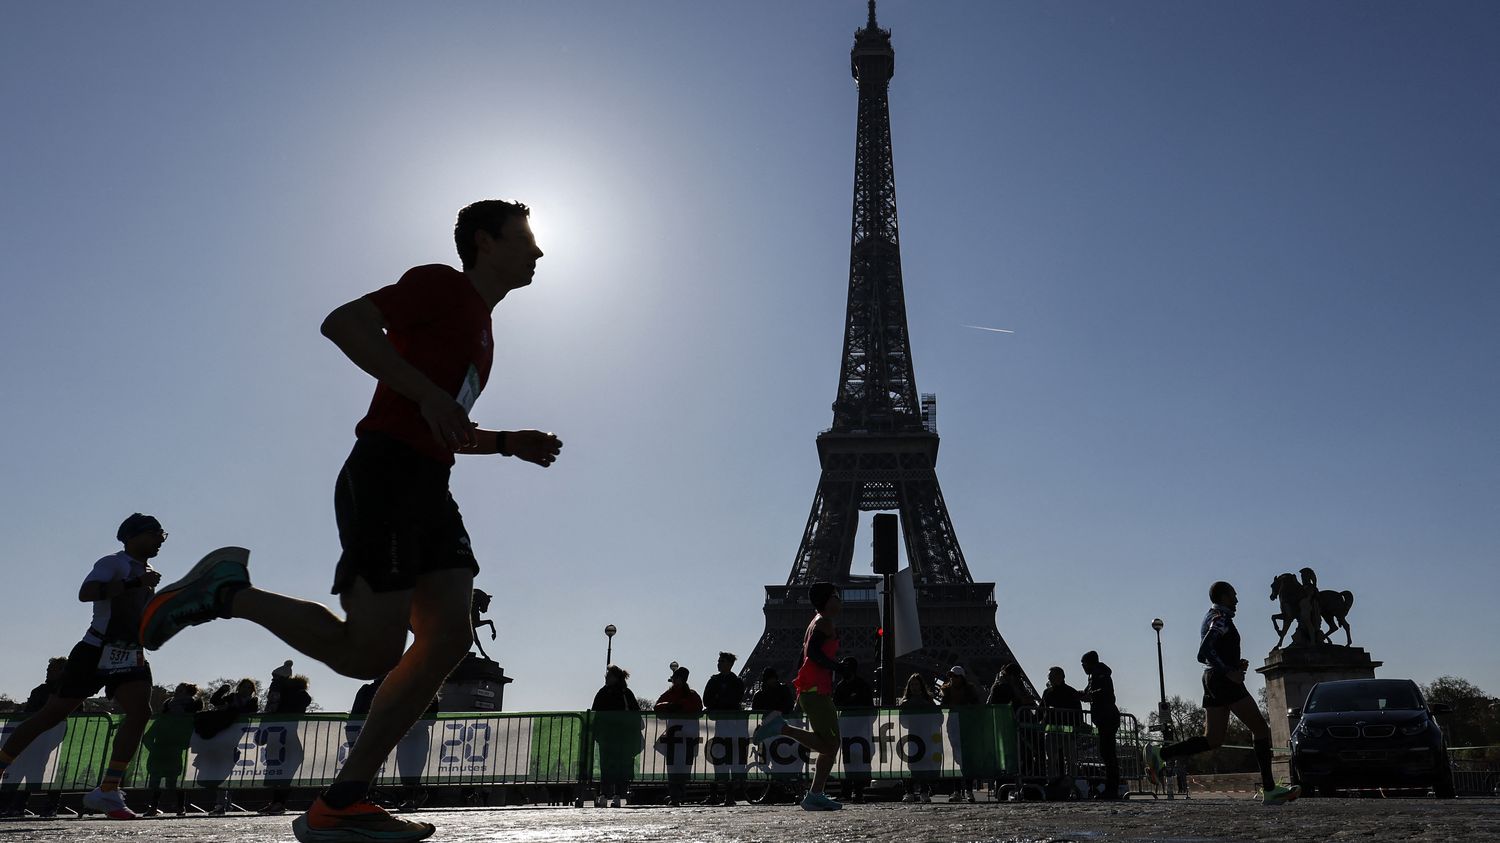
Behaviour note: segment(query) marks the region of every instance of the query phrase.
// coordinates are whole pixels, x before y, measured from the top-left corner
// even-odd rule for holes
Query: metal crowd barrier
[[[1454,789],[1458,796],[1500,796],[1500,746],[1475,746],[1471,747],[1454,747],[1449,749],[1449,757],[1453,770]]]
[[[810,751],[780,736],[758,747],[749,739],[762,714],[740,711],[681,717],[651,712],[445,713],[418,722],[400,741],[373,783],[378,787],[566,785],[579,797],[603,783],[671,787],[689,783],[800,783],[812,775]],[[832,777],[857,784],[885,780],[927,783],[943,780],[987,781],[1049,797],[1060,782],[1078,788],[1104,780],[1096,733],[1086,713],[979,705],[945,709],[847,709],[840,712],[841,745]],[[226,720],[207,713],[153,717],[125,779],[127,789],[307,789],[325,786],[338,774],[364,723],[341,714],[272,715]],[[118,720],[106,715],[77,715],[46,734],[11,766],[3,787],[51,791],[92,789],[103,775]],[[1117,738],[1122,782],[1141,779],[1138,725],[1125,713]],[[788,723],[806,727],[796,714]]]
[[[1102,791],[1106,778],[1105,763],[1100,753],[1099,734],[1090,711],[1038,707],[1015,708],[1018,765],[1015,775],[998,783],[997,797],[1004,799],[1066,799],[1087,798]],[[1140,786],[1144,776],[1143,745],[1137,717],[1122,711],[1116,736],[1116,760],[1120,783],[1131,793],[1141,792]]]
[[[61,792],[90,790],[97,786],[106,768],[115,730],[115,719],[105,714],[80,714],[71,717],[41,735],[10,765],[0,786],[0,792],[12,793],[18,790],[29,792]],[[6,739],[23,718],[0,719],[0,743]]]

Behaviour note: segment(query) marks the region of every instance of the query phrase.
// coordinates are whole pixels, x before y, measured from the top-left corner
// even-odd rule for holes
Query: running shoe
[[[140,629],[141,643],[149,650],[156,650],[182,629],[218,618],[229,618],[229,604],[235,592],[249,585],[247,565],[249,550],[237,547],[224,547],[209,553],[180,580],[158,590],[144,611]]]
[[[342,809],[331,809],[320,796],[307,811],[295,819],[292,825],[296,839],[304,843],[368,843],[373,840],[388,843],[403,843],[423,840],[435,833],[435,827],[429,823],[413,822],[393,817],[383,809],[369,801],[360,801]]]
[[[804,810],[815,811],[830,811],[839,810],[843,807],[841,803],[829,797],[823,793],[809,791],[801,801],[801,806]]]
[[[762,721],[753,732],[752,739],[754,743],[759,744],[778,736],[784,723],[784,718],[780,711],[772,711],[767,713]]]
[[[1158,786],[1166,779],[1166,764],[1161,755],[1160,747],[1154,744],[1147,744],[1144,749],[1144,761],[1147,777],[1153,787]]]
[[[614,808],[621,808],[621,798],[617,796],[609,803],[609,807]]]
[[[107,791],[96,788],[82,797],[82,805],[86,812],[101,813],[111,819],[120,820],[136,820],[140,817],[126,806],[124,791],[118,789]]]
[[[1300,785],[1283,786],[1279,785],[1268,791],[1263,790],[1259,794],[1264,805],[1279,805],[1294,801],[1300,796]]]

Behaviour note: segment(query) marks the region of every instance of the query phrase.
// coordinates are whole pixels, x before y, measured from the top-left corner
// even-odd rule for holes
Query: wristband
[[[497,452],[503,456],[513,456],[512,452],[508,451],[506,447],[508,436],[507,431],[497,431],[496,436],[496,444]]]

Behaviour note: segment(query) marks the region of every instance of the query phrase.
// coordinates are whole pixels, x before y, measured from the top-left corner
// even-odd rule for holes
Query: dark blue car
[[[1301,709],[1291,709],[1290,716],[1301,719],[1291,735],[1291,764],[1293,781],[1301,785],[1303,797],[1346,789],[1397,788],[1430,788],[1438,798],[1454,798],[1453,778],[1443,734],[1433,714],[1447,714],[1450,707],[1440,704],[1426,705],[1416,683],[1407,679],[1360,679],[1322,682],[1314,686]]]

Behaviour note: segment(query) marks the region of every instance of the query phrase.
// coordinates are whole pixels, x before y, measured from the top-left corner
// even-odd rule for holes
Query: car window
[[[1318,685],[1308,700],[1305,710],[1310,713],[1362,711],[1410,710],[1421,708],[1420,703],[1411,685],[1398,682],[1356,682]]]

